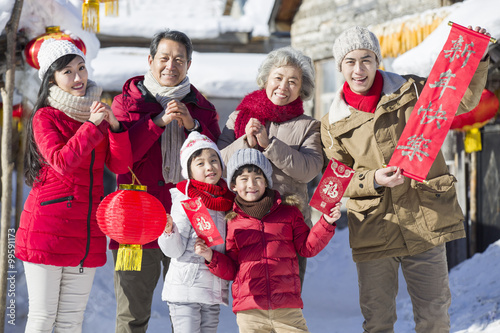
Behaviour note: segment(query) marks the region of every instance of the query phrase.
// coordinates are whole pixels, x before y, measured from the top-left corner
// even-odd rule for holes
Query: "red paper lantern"
[[[120,243],[117,255],[115,270],[121,270],[140,271],[142,260],[142,249],[141,245],[148,243],[158,238],[164,230],[167,222],[167,218],[165,210],[160,201],[146,192],[147,186],[128,184],[121,184],[119,190],[107,195],[99,206],[96,214],[98,225],[103,232],[112,239]]]
[[[58,40],[67,40],[71,42],[77,46],[85,55],[86,53],[86,49],[85,45],[81,39],[74,35],[66,32],[61,31],[59,26],[50,26],[46,28],[46,33],[39,36],[31,40],[26,46],[24,50],[26,61],[29,65],[36,69],[40,69],[37,56],[40,48],[43,42],[47,39],[52,38]]]
[[[451,129],[454,129],[464,131],[468,131],[474,128],[480,128],[484,126],[491,119],[495,116],[498,111],[499,107],[499,101],[493,92],[486,89],[484,89],[482,93],[480,101],[476,108],[475,108],[469,112],[456,116],[452,122]]]
[[[146,192],[146,186],[136,185],[129,185],[121,184],[119,190],[112,193],[105,197],[97,209],[97,222],[104,234],[121,244],[138,244],[142,245],[157,239],[163,233],[167,221],[166,212],[160,201],[150,194]]]
[[[14,118],[20,119],[21,118],[23,113],[23,109],[21,104],[17,104],[13,106],[12,115],[13,119]],[[0,111],[4,112],[3,111],[3,103],[0,103]]]
[[[22,118],[23,110],[21,103],[13,106],[13,117],[18,119]]]

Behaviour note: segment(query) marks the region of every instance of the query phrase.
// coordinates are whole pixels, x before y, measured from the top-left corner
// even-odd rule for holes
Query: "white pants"
[[[219,304],[187,303],[167,302],[173,327],[173,332],[179,333],[216,333],[219,320],[220,308]]]
[[[29,310],[27,324],[25,329],[25,333],[38,333],[44,332],[51,333],[54,329],[54,333],[78,333],[82,331],[82,325],[84,313],[93,282],[96,268],[85,268],[83,273],[79,272],[80,267],[63,267],[23,262],[27,285],[29,301]]]

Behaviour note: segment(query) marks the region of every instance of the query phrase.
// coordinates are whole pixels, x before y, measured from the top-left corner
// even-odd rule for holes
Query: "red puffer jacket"
[[[162,172],[162,157],[160,139],[164,129],[155,125],[152,119],[163,111],[162,107],[143,85],[144,76],[138,76],[130,79],[124,84],[122,94],[115,97],[112,106],[113,111],[119,121],[125,124],[129,129],[134,164],[133,171],[141,183],[147,186],[147,192],[159,199],[168,213],[171,207],[171,198],[169,190],[175,186],[171,183],[165,183]],[[187,107],[192,117],[198,120],[202,128],[200,132],[216,142],[221,133],[218,122],[219,117],[213,105],[207,100],[191,84],[191,91],[182,101]],[[131,173],[117,176],[117,184],[132,184],[132,179]],[[159,248],[156,240],[143,246],[143,248]],[[118,249],[118,243],[111,239],[109,249]]]
[[[311,229],[306,225],[300,210],[296,207],[298,203],[297,197],[293,196],[287,197],[283,203],[277,190],[275,196],[275,201],[270,211],[261,221],[246,214],[235,203],[233,207],[233,213],[228,214],[229,219],[226,243],[226,255],[214,250],[212,261],[207,265],[214,274],[226,280],[234,280],[232,286],[233,312],[255,309],[268,310],[282,308],[303,308],[297,251],[302,257],[312,257],[319,253],[328,243],[335,233],[336,224],[330,225],[322,217]]]
[[[128,171],[128,167],[132,165],[132,153],[127,131],[114,133],[109,130],[109,124],[103,121],[98,127],[90,122],[82,123],[72,119],[62,112],[52,107],[45,107],[37,111],[33,119],[33,130],[36,143],[40,153],[47,163],[40,171],[38,179],[34,184],[25,203],[16,237],[16,255],[19,259],[33,263],[60,266],[69,266],[96,267],[104,265],[106,261],[106,238],[99,228],[96,221],[96,210],[103,197],[103,181],[104,163],[113,173],[123,173]]]

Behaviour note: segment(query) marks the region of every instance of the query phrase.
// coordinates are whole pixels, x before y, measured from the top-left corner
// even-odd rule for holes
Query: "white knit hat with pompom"
[[[209,148],[214,150],[218,154],[222,168],[224,169],[224,165],[222,156],[217,146],[211,139],[204,135],[196,131],[192,131],[188,136],[184,142],[181,148],[180,153],[180,159],[182,171],[181,172],[182,176],[186,179],[188,179],[188,167],[189,169],[188,161],[192,154],[199,150]]]
[[[85,61],[85,56],[81,50],[77,46],[71,42],[67,40],[58,40],[51,38],[44,41],[41,46],[37,56],[40,67],[39,72],[39,78],[42,80],[49,67],[51,66],[53,62],[62,57],[69,54],[74,54],[80,56]]]

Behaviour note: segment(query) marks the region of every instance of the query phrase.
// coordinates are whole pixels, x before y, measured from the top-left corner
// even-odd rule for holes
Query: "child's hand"
[[[173,225],[173,220],[170,214],[166,213],[167,219],[167,221],[164,232],[168,234],[172,233]]]
[[[324,219],[330,224],[332,224],[336,221],[341,217],[340,206],[341,208],[341,203],[339,202],[332,208],[329,215],[325,214],[323,214]]]
[[[213,250],[209,247],[207,245],[204,240],[198,237],[195,243],[194,250],[195,248],[195,253],[203,257],[207,262],[211,262],[213,255]]]

